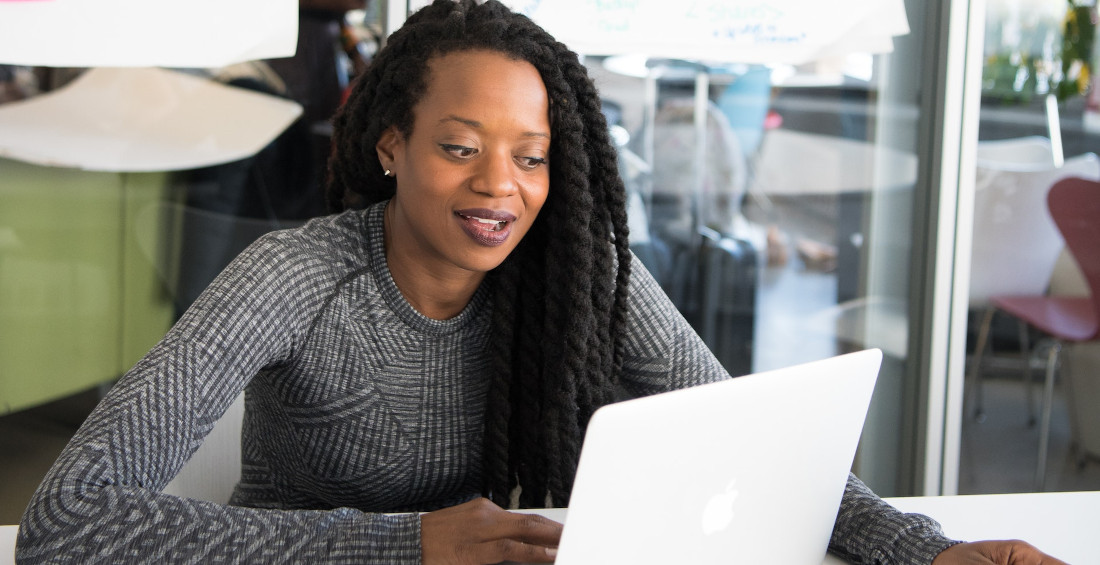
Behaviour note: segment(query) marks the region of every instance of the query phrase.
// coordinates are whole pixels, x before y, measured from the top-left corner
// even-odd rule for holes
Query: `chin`
[[[450,264],[460,269],[471,272],[478,273],[482,273],[490,271],[496,268],[503,260],[499,260],[494,256],[487,256],[484,252],[478,253],[472,253],[466,252],[461,254],[448,257]]]
[[[477,272],[487,273],[493,271],[503,263],[507,257],[506,255],[498,260],[492,260],[488,259],[482,260],[474,260],[470,266],[470,270]]]
[[[491,247],[474,244],[464,250],[461,256],[454,256],[456,265],[473,272],[487,273],[494,270],[503,264],[516,251],[523,237],[515,238],[517,234],[513,233],[509,241],[499,246]],[[527,235],[525,230],[523,235]]]

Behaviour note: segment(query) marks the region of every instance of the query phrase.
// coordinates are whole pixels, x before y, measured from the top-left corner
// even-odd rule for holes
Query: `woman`
[[[595,408],[622,395],[642,395],[729,377],[642,268],[631,269],[622,186],[595,90],[575,56],[528,20],[495,3],[439,1],[414,15],[391,37],[336,119],[330,183],[330,203],[349,210],[261,239],[233,262],[156,347],[115,386],[61,454],[32,501],[21,524],[17,558],[24,562],[153,561],[444,563],[551,562],[561,527],[548,520],[505,512],[498,505],[566,506],[585,425]],[[851,477],[830,547],[865,562],[960,563],[983,552],[1013,550],[1013,563],[1033,548],[1024,544],[954,544],[927,518],[897,513]],[[247,388],[241,479],[228,506],[160,494],[234,397]]]

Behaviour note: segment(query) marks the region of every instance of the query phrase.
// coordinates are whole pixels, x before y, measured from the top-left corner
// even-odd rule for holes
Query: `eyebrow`
[[[452,121],[460,123],[472,128],[479,129],[483,127],[482,123],[475,120],[468,119],[453,115],[440,119],[440,123],[444,123]],[[550,139],[550,134],[543,132],[529,131],[522,134],[525,137],[533,137]]]

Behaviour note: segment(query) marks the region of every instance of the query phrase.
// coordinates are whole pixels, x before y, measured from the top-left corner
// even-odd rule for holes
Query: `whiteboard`
[[[297,40],[298,4],[296,0],[188,0],[184,1],[152,0],[45,0],[23,1],[0,0],[0,64],[66,67],[220,67],[243,61],[290,56],[294,54]]]
[[[576,52],[589,55],[643,54],[649,56],[731,63],[798,64],[821,58],[842,56],[853,53],[881,53],[892,51],[892,38],[910,32],[902,0],[504,0],[505,4],[527,15]],[[413,11],[429,3],[423,0],[412,0],[409,9]]]

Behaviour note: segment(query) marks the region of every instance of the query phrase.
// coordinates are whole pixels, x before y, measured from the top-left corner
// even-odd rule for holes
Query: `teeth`
[[[506,221],[501,221],[482,218],[478,217],[468,216],[463,216],[469,219],[475,220],[481,224],[489,226],[493,226],[492,231],[499,231],[504,229],[507,223]]]

